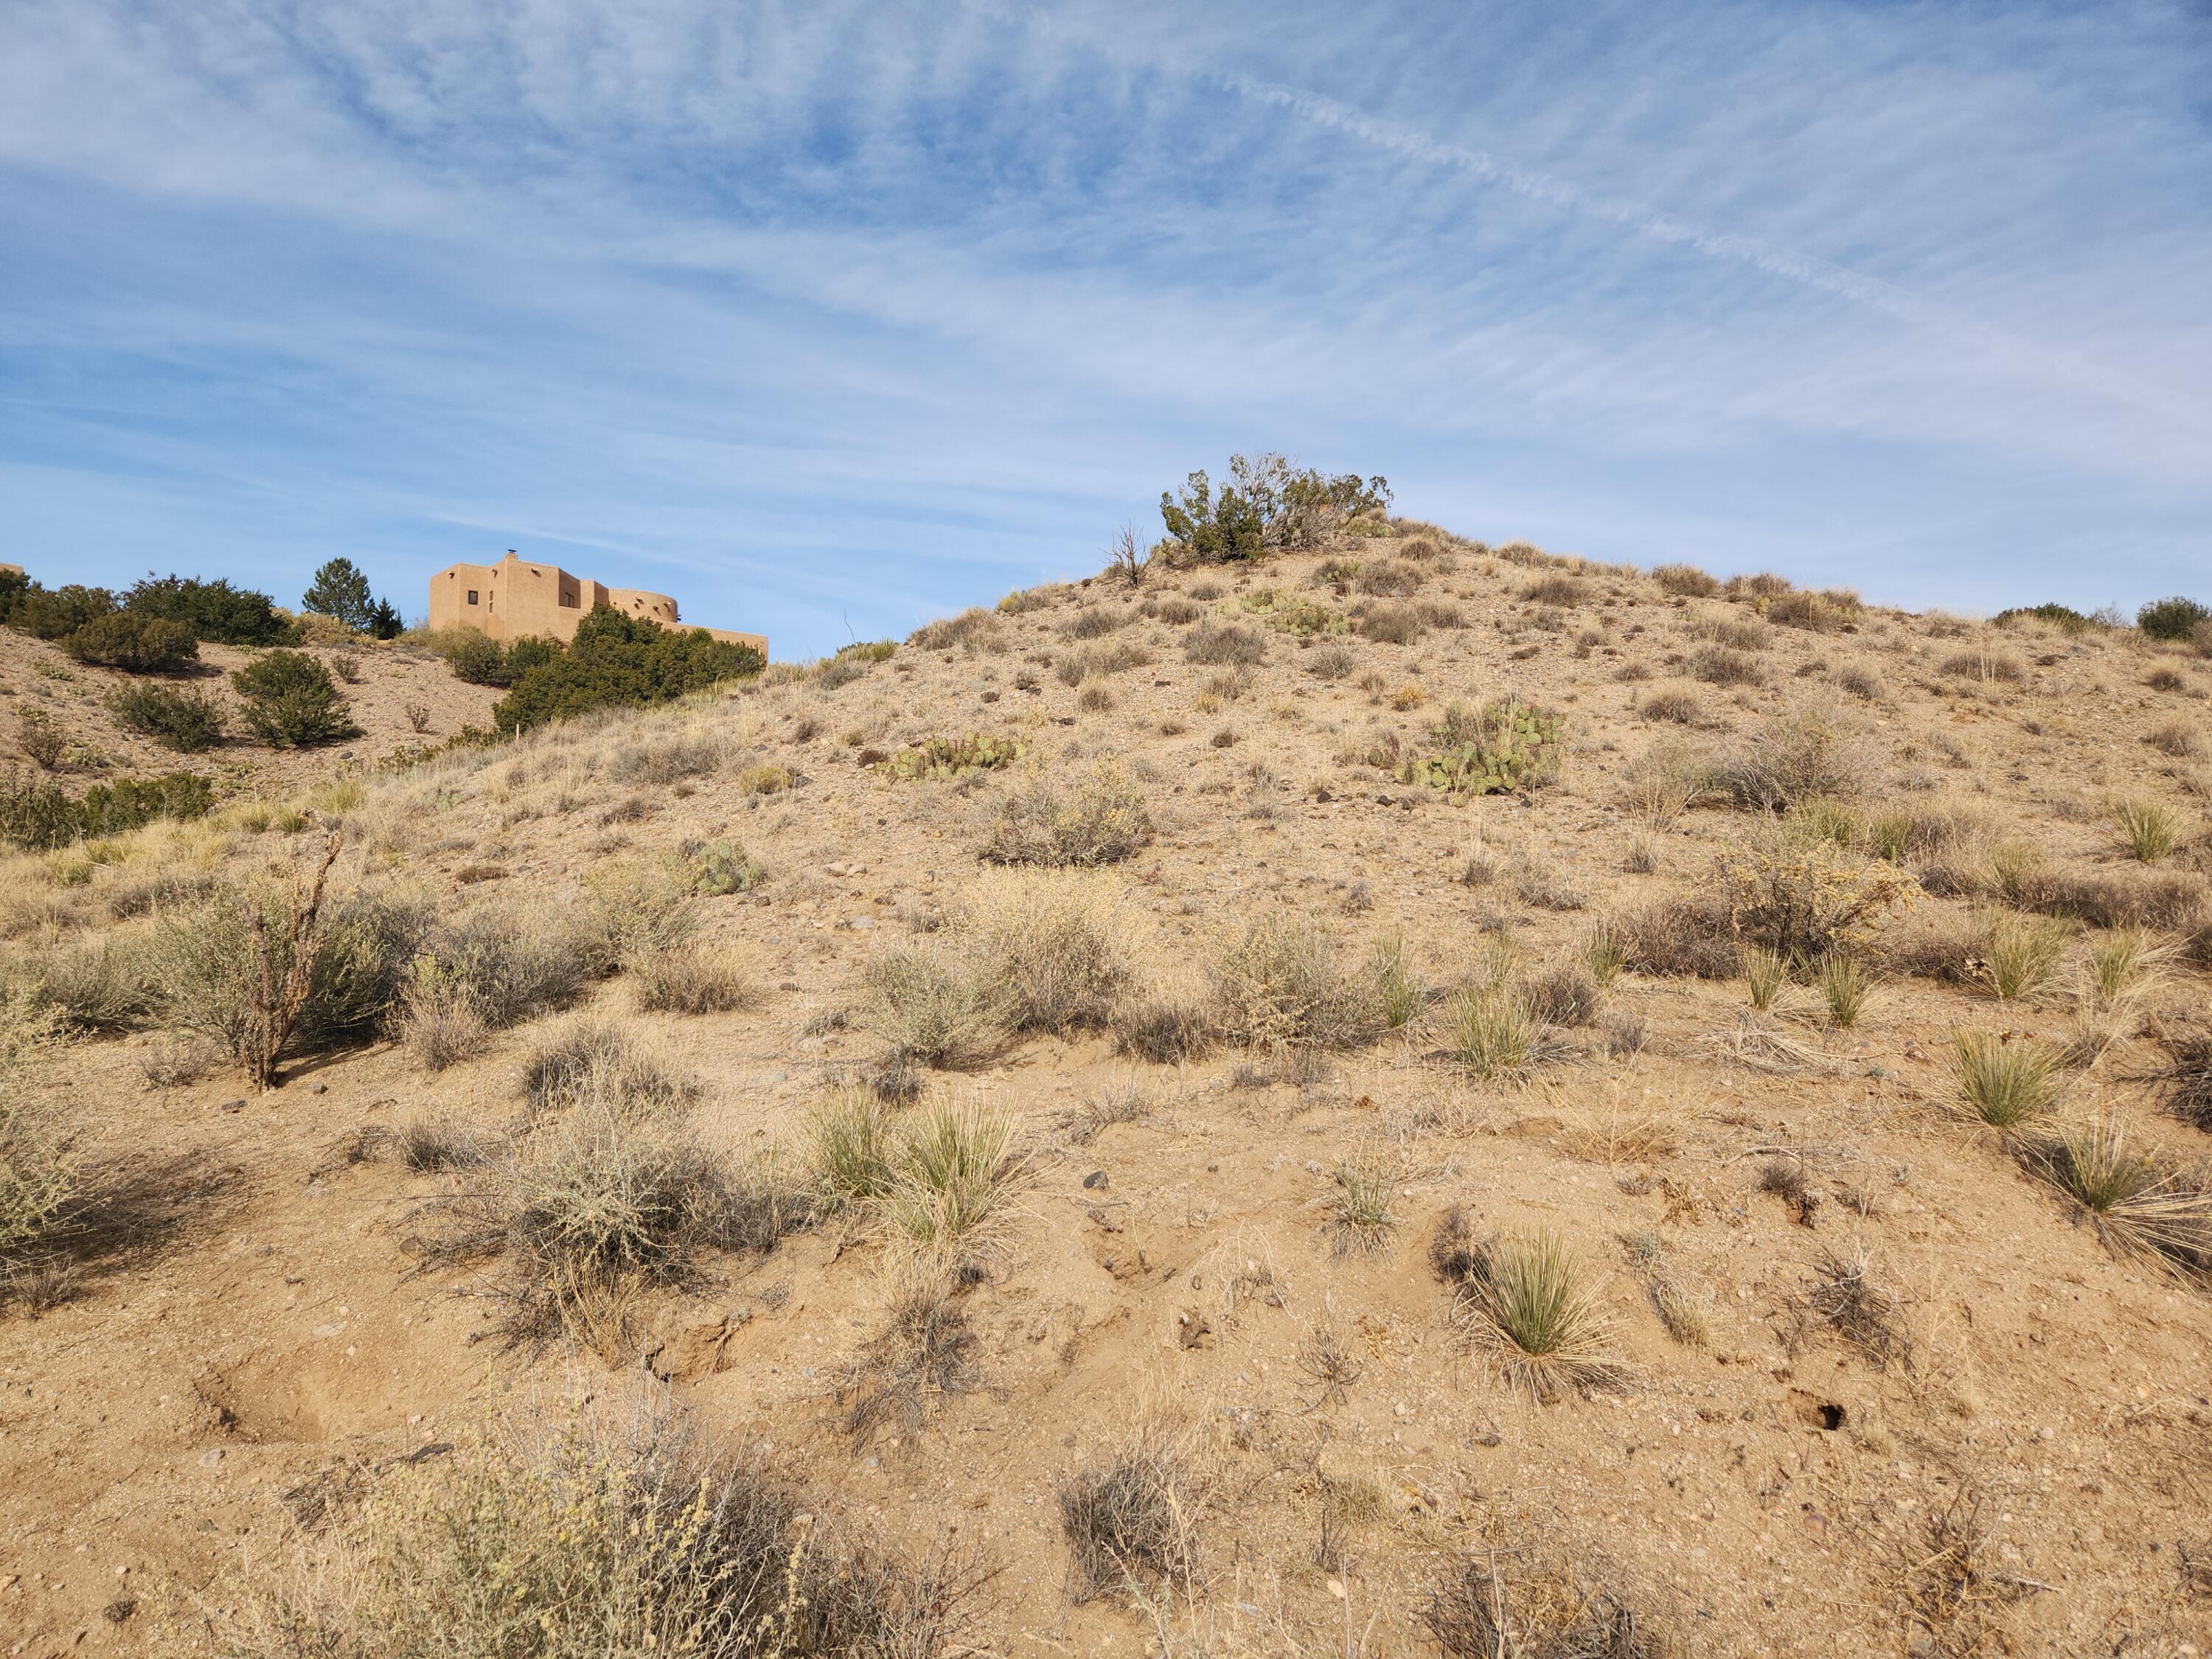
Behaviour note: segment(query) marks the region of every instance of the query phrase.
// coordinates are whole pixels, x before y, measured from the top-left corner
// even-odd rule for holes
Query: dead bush
[[[863,1025],[886,1042],[892,1062],[956,1069],[978,1062],[1000,1048],[1007,1032],[1007,1011],[1000,985],[948,948],[933,945],[893,945],[878,957],[866,971],[867,999],[860,1013]]]
[[[563,1659],[652,1653],[759,1659],[810,1654],[939,1659],[970,1650],[969,1603],[987,1576],[966,1558],[903,1559],[846,1524],[831,1504],[714,1447],[662,1399],[603,1389],[574,1407],[527,1411],[465,1433],[443,1457],[398,1460],[296,1553],[260,1554],[222,1589],[216,1645],[233,1659],[414,1659],[433,1653]]]
[[[1418,1610],[1418,1618],[1447,1659],[1663,1659],[1677,1651],[1613,1585],[1602,1582],[1562,1550],[1530,1540],[1510,1545],[1499,1540],[1478,1547],[1452,1564]]]
[[[1129,997],[1114,1009],[1109,1022],[1117,1053],[1164,1065],[1181,1065],[1202,1056],[1212,1046],[1216,1031],[1210,1008],[1197,1001],[1166,994]]]
[[[1685,684],[1657,686],[1638,700],[1637,713],[1644,720],[1692,726],[1703,720],[1703,703],[1693,690]]]
[[[1217,1023],[1230,1040],[1261,1050],[1350,1048],[1370,1040],[1382,1030],[1378,990],[1366,973],[1343,966],[1332,936],[1317,920],[1297,912],[1275,912],[1253,922],[1216,964],[1213,982]]]
[[[1265,661],[1267,651],[1265,629],[1226,623],[1203,625],[1194,629],[1185,642],[1185,658],[1194,664],[1218,666],[1256,666]]]
[[[1833,954],[1850,955],[1866,947],[1889,912],[1910,904],[1917,890],[1913,879],[1886,862],[1868,860],[1825,839],[1811,839],[1784,830],[1765,834],[1718,863],[1716,881],[1737,938],[1802,968]]]
[[[740,957],[733,951],[688,943],[653,953],[636,964],[629,981],[640,1011],[690,1015],[734,1012],[749,1005],[756,992]]]
[[[1409,645],[1419,640],[1426,628],[1419,612],[1413,606],[1395,602],[1363,603],[1354,610],[1354,630],[1363,638],[1371,641],[1397,645]]]
[[[154,1010],[159,1000],[140,940],[107,939],[61,946],[30,957],[11,975],[35,1007],[50,1012],[69,1030],[107,1036],[131,1029]]]
[[[1163,1437],[1146,1437],[1060,1478],[1056,1489],[1063,1533],[1071,1553],[1071,1592],[1081,1601],[1133,1583],[1163,1583],[1180,1589],[1198,1574],[1197,1509],[1188,1460],[1179,1447]]]
[[[1718,580],[1703,570],[1684,562],[1658,565],[1651,573],[1653,580],[1664,592],[1681,597],[1699,598],[1714,596],[1721,590]]]
[[[856,1448],[863,1448],[885,1431],[911,1435],[924,1428],[944,1404],[980,1387],[985,1379],[975,1356],[979,1340],[968,1318],[938,1279],[927,1273],[909,1269],[909,1281],[895,1292],[885,1324],[862,1350],[839,1388],[846,1431]]]
[[[1865,793],[1877,783],[1876,757],[1866,738],[1831,708],[1801,708],[1765,725],[1750,742],[1723,757],[1715,769],[1715,783],[1738,808],[1775,812],[1820,799],[1849,800]]]
[[[1622,916],[1613,923],[1631,967],[1652,975],[1729,980],[1740,972],[1741,955],[1729,902],[1716,891],[1702,890],[1666,898]]]
[[[1010,1030],[1048,1031],[1063,1036],[1079,1030],[1101,1028],[1133,981],[1137,943],[1125,895],[1115,878],[1083,872],[1007,873],[980,883],[957,910],[953,932],[975,963],[975,972]]]
[[[1003,647],[1000,639],[1004,625],[991,612],[976,606],[951,617],[935,620],[914,631],[908,642],[921,650],[950,650],[964,647],[972,652]]]
[[[985,859],[1000,864],[1093,867],[1123,861],[1151,842],[1156,831],[1143,791],[1113,762],[1101,762],[1073,792],[1065,792],[1042,775],[1008,796],[984,851]]]
[[[1694,678],[1721,687],[1753,686],[1764,684],[1765,672],[1757,659],[1741,651],[1719,647],[1708,647],[1695,653],[1691,660],[1690,668]]]
[[[580,1017],[539,1045],[526,1062],[520,1083],[526,1106],[533,1118],[592,1094],[617,1097],[630,1106],[676,1105],[695,1096],[697,1085],[672,1067],[653,1048],[640,1041],[618,1023]]]

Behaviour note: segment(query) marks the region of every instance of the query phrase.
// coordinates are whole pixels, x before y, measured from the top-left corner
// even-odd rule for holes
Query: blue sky
[[[2193,3],[1224,4],[744,4],[742,0],[9,1],[0,24],[0,548],[46,579],[125,581],[150,568],[232,575],[295,604],[316,562],[345,552],[412,615],[434,568],[514,547],[613,582],[677,592],[689,618],[769,631],[778,655],[811,654],[1047,578],[1091,572],[1123,522],[1155,535],[1159,489],[1236,450],[1279,449],[1328,469],[1388,473],[1402,510],[1474,536],[1647,564],[1674,559],[1856,586],[1873,599],[1983,611],[2054,597],[2086,606],[2212,589],[2212,7]]]

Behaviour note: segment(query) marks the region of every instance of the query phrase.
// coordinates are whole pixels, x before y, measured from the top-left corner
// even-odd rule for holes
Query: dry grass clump
[[[1703,889],[1664,898],[1612,921],[1632,967],[1651,975],[1725,980],[1737,976],[1742,956],[1727,900],[1716,891]]]
[[[1444,1659],[1666,1659],[1681,1650],[1647,1620],[1618,1588],[1599,1580],[1559,1547],[1524,1540],[1478,1547],[1452,1564],[1418,1609],[1417,1617]]]
[[[629,980],[640,1011],[693,1015],[734,1012],[749,1005],[756,992],[741,959],[735,952],[689,943],[651,954],[637,963]]]
[[[1073,792],[1064,792],[1042,775],[1007,797],[982,855],[990,861],[1009,865],[1094,867],[1123,861],[1152,841],[1156,830],[1142,790],[1119,766],[1109,762],[1099,763]]]
[[[503,1030],[571,1004],[581,994],[588,980],[589,945],[579,945],[577,926],[560,917],[531,914],[512,905],[478,908],[430,936],[422,953],[434,963],[444,982],[463,990],[489,1030]],[[410,964],[410,990],[419,969]]]
[[[477,1168],[489,1161],[497,1150],[497,1141],[476,1127],[445,1116],[412,1119],[398,1132],[395,1152],[400,1163],[411,1172],[429,1173]]]
[[[868,964],[860,1024],[886,1042],[894,1067],[917,1065],[956,1070],[978,1062],[997,1050],[1006,1038],[1007,1012],[1001,985],[955,952],[939,945],[897,945],[888,948]]]
[[[1095,641],[1128,626],[1135,618],[1135,611],[1127,605],[1109,603],[1082,605],[1059,625],[1057,631],[1065,638],[1079,641]]]
[[[2166,1054],[2166,1064],[2150,1074],[2152,1079],[2166,1084],[2166,1107],[2173,1115],[2203,1131],[2212,1133],[2212,1029],[2197,1026],[2160,1032],[2160,1040]]]
[[[1522,1078],[1533,1065],[1557,1058],[1561,1050],[1548,1040],[1524,990],[1506,985],[1470,985],[1455,993],[1445,1006],[1443,1042],[1447,1054],[1470,1074],[1483,1080],[1505,1080]]]
[[[1993,884],[2000,895],[2022,908],[2078,921],[2095,927],[2141,927],[2187,930],[2197,925],[2205,910],[2206,891],[2203,878],[2179,871],[2129,878],[2050,870],[2031,860],[1993,872]]]
[[[1745,652],[1721,647],[1710,647],[1699,649],[1691,659],[1690,671],[1695,678],[1723,688],[1754,686],[1765,684],[1765,672],[1757,658]]]
[[[671,860],[652,860],[614,866],[595,872],[587,879],[584,902],[577,910],[570,932],[571,947],[586,974],[595,976],[633,969],[649,957],[686,943],[699,924],[700,912],[684,872]]]
[[[1873,1281],[1870,1260],[1863,1249],[1847,1255],[1829,1252],[1814,1266],[1814,1281],[1799,1303],[1796,1340],[1814,1329],[1827,1329],[1881,1365],[1910,1358],[1911,1344],[1901,1322],[1899,1303]]]
[[[1470,1340],[1490,1353],[1510,1386],[1527,1389],[1536,1401],[1552,1401],[1570,1388],[1588,1390],[1625,1384],[1629,1372],[1612,1354],[1612,1323],[1583,1282],[1583,1270],[1556,1234],[1546,1230],[1475,1242],[1466,1212],[1455,1209],[1446,1216],[1431,1245],[1431,1263],[1454,1288],[1453,1319]]]
[[[1566,607],[1577,606],[1588,602],[1592,594],[1589,585],[1564,572],[1553,572],[1539,578],[1522,591],[1521,597],[1528,602]]]
[[[1846,801],[1859,798],[1878,781],[1877,758],[1864,736],[1830,708],[1804,707],[1765,722],[1750,742],[1722,758],[1715,769],[1714,783],[1739,808],[1778,813],[1798,804],[1823,799]]]
[[[1383,1024],[1381,995],[1370,963],[1349,970],[1340,962],[1335,940],[1322,922],[1304,913],[1280,911],[1262,915],[1224,953],[1214,967],[1212,989],[1216,1025],[1229,1040],[1262,1051],[1344,1048],[1358,1046],[1377,1035]]]
[[[689,1122],[688,1097],[619,1055],[590,1064],[490,1160],[444,1211],[451,1226],[432,1253],[438,1261],[502,1260],[508,1270],[507,1335],[514,1341],[541,1340],[561,1329],[617,1357],[630,1346],[627,1306],[643,1287],[687,1283],[702,1253],[714,1249],[765,1249],[809,1218],[810,1201],[763,1169],[740,1174],[701,1146]]]
[[[906,1267],[896,1280],[885,1322],[862,1349],[839,1389],[845,1431],[858,1449],[887,1430],[911,1435],[922,1430],[945,1404],[981,1386],[985,1378],[975,1356],[979,1340],[966,1315],[950,1295],[941,1277],[927,1266]]]
[[[2074,1200],[2114,1254],[2151,1259],[2185,1273],[2212,1275],[2212,1185],[2163,1165],[2154,1156],[2133,1149],[2120,1117],[2110,1114],[2086,1124],[2064,1129],[2027,1150],[2027,1165]]]
[[[1061,683],[1073,688],[1138,667],[1149,666],[1155,659],[1151,652],[1133,641],[1123,640],[1073,652],[1063,657],[1054,671]],[[1091,689],[1102,690],[1094,684]]]
[[[1686,563],[1669,563],[1656,567],[1651,573],[1652,580],[1665,592],[1680,597],[1701,598],[1714,596],[1720,591],[1720,582],[1704,570]]]
[[[1685,741],[1662,739],[1637,755],[1623,766],[1620,774],[1622,805],[1653,830],[1667,830],[1711,787],[1711,766],[1704,754]]]
[[[1961,1492],[1942,1510],[1932,1512],[1905,1542],[1903,1570],[1905,1603],[1916,1632],[1913,1646],[1933,1655],[1970,1656],[2012,1651],[2015,1644],[2002,1609],[2038,1593],[2040,1585],[1991,1570],[1997,1550],[1996,1528],[1983,1517],[1984,1500],[1980,1492]]]
[[[1948,677],[1987,683],[2020,684],[2026,678],[2025,668],[2018,658],[2002,651],[1984,648],[1956,653],[1944,659],[1940,671]]]
[[[1382,1149],[1370,1148],[1338,1164],[1334,1175],[1337,1188],[1332,1227],[1337,1255],[1370,1254],[1387,1249],[1398,1220],[1390,1212],[1401,1174],[1396,1160]]]
[[[1687,685],[1670,684],[1655,687],[1638,699],[1635,708],[1639,717],[1648,721],[1695,726],[1704,719],[1704,701]]]
[[[965,647],[971,652],[1004,648],[1000,637],[1004,629],[998,617],[989,611],[975,606],[951,617],[935,620],[914,631],[908,642],[922,650],[948,650]]]
[[[1190,1458],[1177,1443],[1154,1433],[1060,1476],[1055,1486],[1062,1530],[1071,1554],[1071,1594],[1082,1601],[1117,1589],[1158,1583],[1179,1589],[1189,1585],[1200,1571],[1196,1531],[1199,1507]]]
[[[2145,744],[2171,758],[2188,759],[2198,757],[2203,753],[2203,744],[2196,728],[2176,720],[2157,727],[2144,736]]]
[[[539,1043],[526,1063],[520,1080],[526,1110],[532,1117],[568,1106],[593,1092],[611,1092],[632,1105],[675,1105],[695,1097],[698,1085],[670,1066],[656,1048],[638,1040],[620,1023],[580,1017]]]
[[[1079,1030],[1102,1028],[1134,981],[1138,945],[1133,915],[1120,883],[1109,874],[1072,870],[997,874],[984,878],[956,912],[953,930],[1012,1030],[1042,1030],[1064,1036]]]
[[[1522,990],[1530,1014],[1543,1024],[1562,1027],[1586,1026],[1596,1017],[1602,993],[1597,981],[1583,964],[1571,962],[1558,963],[1530,978]]]
[[[1419,639],[1427,629],[1422,611],[1414,605],[1392,601],[1365,601],[1354,608],[1352,626],[1360,637],[1378,643],[1408,646]]]
[[[2033,1039],[2002,1033],[1960,1031],[1954,1035],[1954,1062],[1964,1101],[1972,1115],[1991,1127],[2008,1130],[2018,1128],[2048,1112],[2057,1100],[2062,1073],[2059,1056]]]
[[[436,1073],[477,1056],[489,1042],[491,1029],[480,1000],[469,981],[434,957],[425,955],[413,960],[395,1015],[395,1033],[403,1049],[422,1068]]]
[[[847,1089],[834,1093],[811,1117],[807,1164],[823,1194],[825,1207],[833,1211],[889,1197],[897,1181],[897,1140],[893,1114],[878,1097],[867,1091]]]
[[[748,1659],[799,1655],[894,1655],[941,1659],[964,1650],[970,1601],[983,1577],[969,1564],[940,1558],[912,1564],[848,1528],[825,1504],[716,1449],[659,1401],[635,1398],[516,1415],[466,1436],[450,1455],[417,1463],[401,1458],[289,1566],[250,1566],[225,1601],[218,1646],[234,1659],[296,1659],[303,1654],[402,1659],[435,1653],[593,1659],[613,1654],[697,1654]]]
[[[1201,625],[1194,629],[1185,641],[1185,657],[1190,663],[1216,666],[1257,666],[1266,659],[1267,639],[1264,629],[1227,623]]]

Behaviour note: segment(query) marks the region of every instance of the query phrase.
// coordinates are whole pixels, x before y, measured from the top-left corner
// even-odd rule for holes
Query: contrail
[[[2039,362],[2074,386],[2212,433],[2212,408],[2185,393],[2142,382],[2079,354],[2008,332],[1947,304],[1759,239],[1705,228],[1646,204],[1595,193],[1510,161],[1486,150],[1444,143],[1413,130],[1380,120],[1325,95],[1228,71],[1203,71],[1204,77],[1247,99],[1288,111],[1300,118],[1431,166],[1459,171],[1534,201],[1616,223],[1644,238],[1747,265],[1896,318],[1977,342],[2002,356]]]

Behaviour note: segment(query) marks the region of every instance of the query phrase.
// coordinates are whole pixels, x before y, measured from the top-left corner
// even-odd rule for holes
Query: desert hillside
[[[824,662],[382,771],[386,752],[483,720],[495,696],[390,650],[364,665],[356,756],[216,752],[297,817],[215,812],[7,866],[9,1217],[0,1346],[0,1622],[15,1652],[417,1653],[632,1651],[538,1640],[563,1598],[635,1596],[659,1649],[740,1654],[2193,1654],[2212,1650],[2212,923],[2206,660],[2124,627],[1906,614],[1783,584],[1592,565],[1373,518],[1311,552],[1036,589]],[[122,767],[174,764],[97,725],[96,672],[0,634],[0,686]],[[258,1029],[300,962],[270,1089],[248,1080]]]

